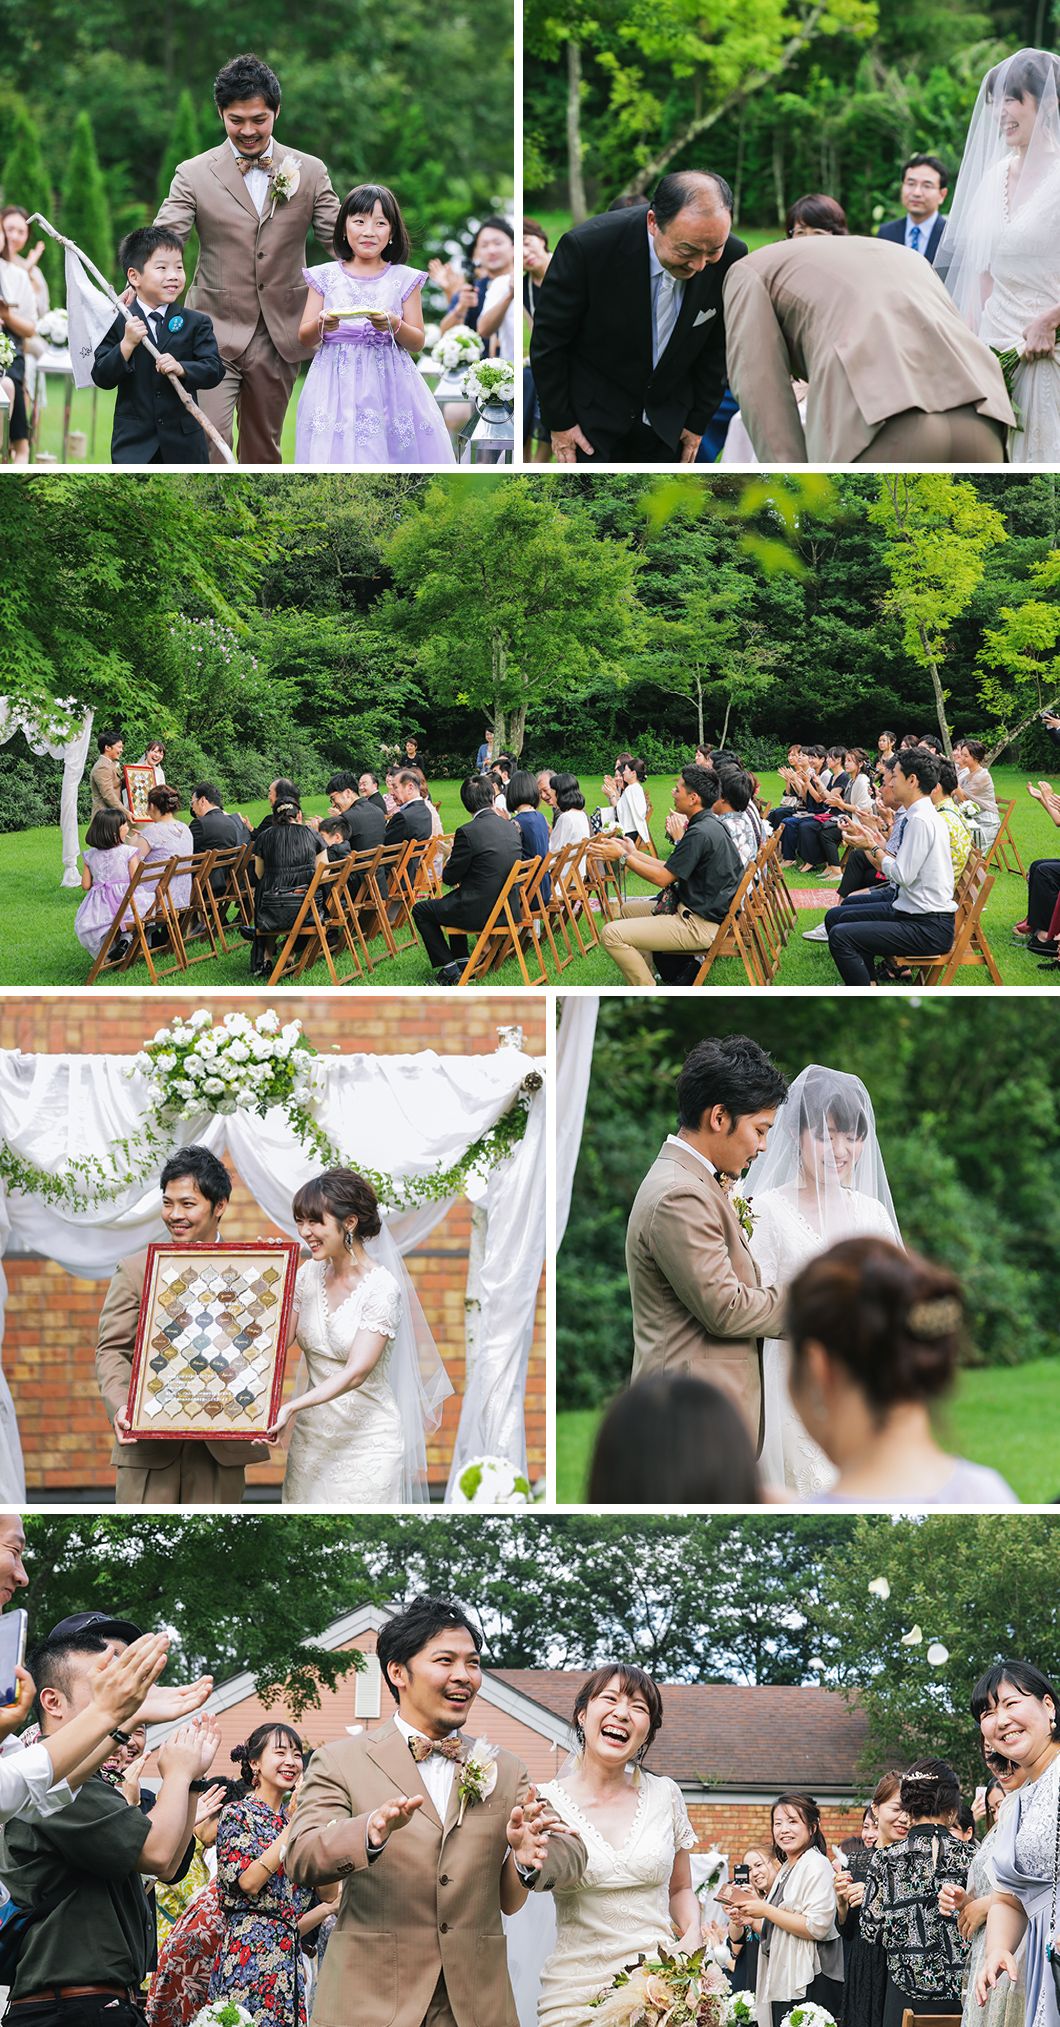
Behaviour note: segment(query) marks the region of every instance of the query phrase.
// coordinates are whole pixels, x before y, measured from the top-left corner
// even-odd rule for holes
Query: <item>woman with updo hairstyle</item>
[[[557,1944],[541,1972],[538,2027],[583,2027],[595,1998],[639,1953],[653,1954],[661,1944],[694,1951],[700,1943],[700,1908],[692,1886],[689,1855],[697,1840],[676,1782],[648,1771],[644,1763],[663,1720],[663,1699],[654,1679],[636,1664],[612,1660],[589,1675],[577,1693],[572,1718],[574,1753],[558,1777],[539,1790],[559,1822],[582,1839],[588,1856],[585,1871],[576,1888],[555,1895]]]
[[[259,2027],[307,2027],[306,1979],[301,1959],[302,1938],[316,1930],[329,1912],[326,1904],[313,1905],[314,1893],[289,1881],[284,1868],[291,1806],[303,1774],[303,1742],[290,1725],[266,1721],[230,1753],[243,1781],[243,1796],[222,1811],[217,1839],[217,1887],[225,1922],[224,1938],[210,1979],[208,2001],[233,2001],[245,2007]]]
[[[888,1978],[883,2027],[899,2027],[906,2008],[918,2014],[960,2014],[962,1975],[969,1946],[947,1905],[947,1889],[965,1889],[971,1853],[968,1846],[953,1833],[961,1799],[959,1778],[947,1761],[925,1758],[902,1775],[898,1800],[910,1823],[905,1837],[880,1849],[871,1859],[861,1914],[861,1935],[866,1942],[880,1944],[887,1958]]]
[[[1024,1940],[1023,1970],[1028,2027],[1060,2027],[1060,1891],[1057,1880],[1060,1839],[1060,1691],[1036,1665],[1022,1660],[1002,1660],[986,1671],[972,1691],[971,1706],[989,1756],[1000,1753],[1023,1778],[1018,1790],[1000,1812],[990,1854],[997,1891],[987,1916],[982,1959],[972,1990],[981,2007],[1011,1991],[1020,1976],[1015,1954]]]
[[[910,1822],[901,1804],[901,1774],[892,1770],[879,1778],[868,1810],[875,1828],[875,1842],[871,1848],[864,1847],[848,1856],[845,1870],[837,1875],[836,1886],[845,1969],[844,2020],[851,2027],[882,2027],[888,1976],[886,1955],[878,1941],[868,1942],[861,1932],[861,1912],[875,1855],[906,1836]]]
[[[281,1408],[269,1439],[275,1443],[293,1423],[282,1494],[284,1504],[390,1505],[405,1497],[405,1441],[402,1415],[390,1381],[391,1355],[401,1316],[402,1292],[394,1276],[368,1254],[367,1244],[381,1233],[378,1199],[370,1182],[351,1168],[331,1169],[302,1186],[293,1200],[293,1219],[309,1257],[298,1270],[290,1340],[301,1348],[309,1384]]]
[[[185,859],[194,855],[195,848],[190,827],[176,816],[180,806],[180,798],[175,788],[166,784],[156,785],[149,792],[147,799],[147,814],[143,822],[143,856],[147,866],[163,864],[173,858]],[[190,906],[192,880],[189,872],[170,880],[168,894],[173,906],[179,910]]]
[[[269,971],[266,939],[292,928],[314,873],[317,854],[326,849],[326,841],[304,823],[300,803],[291,795],[277,793],[270,825],[255,836],[255,918],[251,968],[252,975],[261,976]]]
[[[767,1894],[734,1886],[728,1892],[728,1903],[737,1919],[752,1927],[760,1938],[756,1998],[757,2027],[777,2027],[796,2003],[814,2003],[840,2019],[843,1996],[843,1953],[838,1931],[835,1878],[823,1832],[819,1807],[812,1797],[799,1791],[781,1794],[771,1808],[772,1851],[780,1868]]]
[[[791,1283],[788,1300],[788,1333],[792,1349],[791,1398],[802,1423],[839,1472],[834,1486],[817,1496],[826,1503],[861,1502],[974,1505],[1018,1504],[1015,1493],[993,1469],[944,1453],[932,1433],[929,1407],[953,1386],[963,1336],[964,1298],[957,1277],[920,1256],[877,1237],[843,1239],[810,1261]]]
[[[847,236],[849,231],[845,211],[835,198],[823,193],[813,193],[796,200],[788,210],[786,218],[786,235],[789,239],[805,236]]]

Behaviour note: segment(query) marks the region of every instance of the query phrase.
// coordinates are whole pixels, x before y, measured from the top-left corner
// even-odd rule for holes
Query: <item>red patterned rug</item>
[[[821,884],[810,888],[789,888],[790,896],[797,909],[827,908],[836,904],[838,900],[838,886]]]

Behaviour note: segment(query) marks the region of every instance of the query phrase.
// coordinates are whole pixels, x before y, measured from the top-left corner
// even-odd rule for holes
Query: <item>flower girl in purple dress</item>
[[[334,232],[335,260],[303,271],[309,289],[299,331],[301,343],[317,348],[299,400],[296,427],[296,463],[302,465],[393,464],[417,465],[454,462],[454,452],[442,416],[412,356],[422,350],[424,337],[421,297],[422,272],[408,266],[409,238],[396,198],[386,186],[363,184],[349,193],[341,207]]]

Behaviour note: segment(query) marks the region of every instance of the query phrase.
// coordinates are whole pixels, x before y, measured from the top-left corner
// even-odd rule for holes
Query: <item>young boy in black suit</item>
[[[208,442],[202,427],[183,405],[170,382],[179,378],[193,398],[198,390],[215,388],[223,380],[225,369],[208,315],[177,304],[185,285],[182,242],[170,229],[146,227],[126,235],[118,255],[135,297],[129,322],[119,315],[95,352],[92,377],[97,387],[117,389],[110,453],[114,464],[206,464],[209,460]],[[148,336],[161,353],[157,361],[142,346]]]

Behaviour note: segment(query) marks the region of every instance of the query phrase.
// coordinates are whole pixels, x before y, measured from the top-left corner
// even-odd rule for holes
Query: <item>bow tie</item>
[[[235,159],[238,170],[244,177],[252,170],[261,169],[271,177],[273,173],[273,156],[271,152],[263,156],[253,156],[237,155]]]
[[[421,1735],[413,1733],[408,1739],[408,1747],[415,1762],[421,1763],[434,1754],[454,1762],[463,1760],[465,1754],[464,1744],[459,1738],[451,1736],[438,1740],[431,1740]]]

